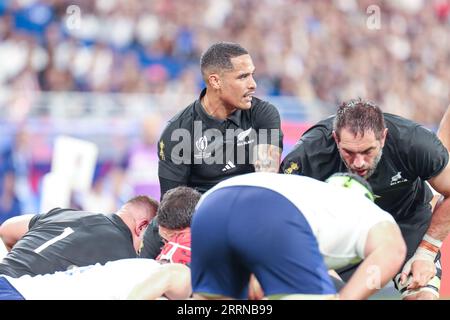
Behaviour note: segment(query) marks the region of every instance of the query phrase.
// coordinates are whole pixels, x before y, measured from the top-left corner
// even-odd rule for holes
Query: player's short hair
[[[380,108],[375,103],[358,98],[350,100],[339,105],[337,111],[333,124],[333,129],[338,137],[340,137],[340,132],[344,127],[355,135],[359,134],[364,137],[365,132],[370,130],[374,132],[376,138],[379,140],[383,137],[383,133],[385,128],[385,123],[383,114]]]
[[[173,230],[179,230],[190,227],[195,208],[201,196],[199,192],[194,189],[185,186],[181,186],[170,190],[165,193],[160,204],[157,214],[157,217],[159,225],[165,228]]]
[[[349,189],[357,192],[363,195],[372,201],[375,201],[375,196],[372,188],[370,184],[364,179],[356,174],[351,173],[347,172],[339,172],[341,173],[336,173],[330,176],[326,181],[328,183]]]
[[[209,47],[202,55],[200,59],[200,63],[201,71],[203,78],[206,83],[208,75],[212,72],[219,72],[225,70],[233,70],[233,65],[230,59],[242,55],[248,54],[248,51],[240,45],[236,43],[226,42],[218,42]]]
[[[127,201],[126,204],[141,206],[150,212],[150,220],[154,218],[156,216],[159,206],[159,202],[154,199],[148,196],[142,195],[138,195]]]

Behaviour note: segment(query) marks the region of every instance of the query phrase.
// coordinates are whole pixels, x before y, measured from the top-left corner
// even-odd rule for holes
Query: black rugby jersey
[[[158,174],[161,186],[161,196],[169,189],[180,185],[184,185],[195,188],[200,192],[205,192],[219,182],[227,178],[255,171],[251,157],[251,151],[256,144],[271,144],[283,148],[283,137],[280,125],[280,116],[278,111],[271,103],[253,97],[250,110],[237,110],[225,120],[215,119],[206,113],[201,104],[201,98],[207,93],[205,88],[197,100],[171,119],[162,134],[158,144],[159,166]]]
[[[29,230],[14,246],[11,251],[0,263],[0,273],[14,277],[25,275],[34,275],[50,273],[66,270],[74,266],[85,266],[97,263],[105,263],[109,261],[127,258],[136,258],[137,254],[134,248],[131,232],[121,218],[115,214],[106,215],[99,213],[94,213],[58,208],[45,214],[33,216],[29,224]]]
[[[406,222],[419,226],[430,222],[431,211],[425,212],[417,209],[428,204],[432,197],[431,191],[425,183],[425,181],[439,174],[446,166],[448,162],[448,152],[434,133],[420,125],[414,122],[395,115],[384,113],[385,122],[388,132],[381,159],[374,173],[368,180],[377,196],[376,203],[383,209],[393,215],[397,222]],[[309,176],[323,181],[334,173],[348,171],[341,159],[335,142],[332,136],[333,116],[318,123],[306,131],[294,148],[284,159],[281,166],[281,171],[288,174],[299,174]]]

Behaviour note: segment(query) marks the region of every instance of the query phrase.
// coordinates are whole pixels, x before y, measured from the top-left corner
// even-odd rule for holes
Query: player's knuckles
[[[423,276],[421,272],[415,272],[414,274],[413,272],[412,283],[417,283],[421,280],[422,276]]]
[[[418,286],[421,287],[425,286],[430,278],[427,276],[423,276],[418,283]]]

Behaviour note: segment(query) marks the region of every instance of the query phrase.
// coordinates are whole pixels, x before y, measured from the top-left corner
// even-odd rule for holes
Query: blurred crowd
[[[129,199],[136,195],[147,195],[159,200],[160,192],[158,177],[158,166],[157,143],[163,122],[156,114],[144,118],[137,122],[136,136],[126,138],[119,135],[114,135],[104,144],[105,148],[114,149],[115,153],[100,152],[92,179],[92,189],[82,192],[73,192],[71,199],[70,207],[95,212],[114,212]],[[25,126],[18,128],[11,140],[0,146],[0,224],[12,216],[29,213],[42,213],[43,176],[51,171],[52,143],[45,144],[43,135],[34,133],[29,127]],[[97,141],[97,145],[101,145],[101,142]]]
[[[131,0],[1,0],[0,5],[0,86],[9,88],[57,91],[140,92],[151,93],[197,93],[202,85],[198,69],[199,54],[213,42],[223,40],[239,42],[251,52],[257,66],[258,95],[295,95],[306,101],[319,100],[332,105],[350,97],[360,96],[372,99],[380,104],[386,111],[395,112],[429,125],[437,123],[448,100],[450,76],[446,70],[450,58],[447,30],[449,23],[449,0],[394,0],[390,1],[356,0],[315,1],[311,0],[160,0],[149,1]]]
[[[257,96],[297,96],[307,107],[319,103],[330,106],[330,115],[335,105],[343,100],[359,96],[377,102],[383,110],[408,117],[432,128],[436,127],[449,101],[450,73],[446,72],[450,61],[450,43],[448,39],[450,0],[329,0],[325,1],[303,0],[81,0],[0,0],[0,103],[19,111],[22,99],[13,104],[1,100],[1,91],[10,90],[21,98],[44,91],[58,92],[141,93],[176,95],[197,95],[203,85],[198,66],[200,54],[212,43],[220,40],[238,42],[250,51],[256,67]],[[20,172],[16,176],[30,177],[26,169],[27,151],[18,152],[13,143],[1,152],[0,177],[0,207],[18,208],[20,203],[7,198],[11,191],[9,172]],[[154,146],[143,141],[129,147],[119,167],[136,193],[141,186],[136,180],[147,178],[153,183],[155,166],[151,160],[147,165],[148,176],[138,174],[138,169],[128,174],[127,169],[144,165],[146,154],[154,152]],[[24,195],[30,194],[30,188],[21,188]],[[31,189],[36,194],[36,182]],[[94,198],[91,203],[102,203]],[[161,125],[151,125],[159,130]],[[19,132],[17,142],[22,141]]]

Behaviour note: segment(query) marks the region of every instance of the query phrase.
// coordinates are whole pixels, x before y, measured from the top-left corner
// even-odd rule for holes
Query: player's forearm
[[[126,299],[131,300],[154,300],[164,295],[164,293],[168,290],[169,286],[169,275],[161,270],[160,270],[147,278],[140,284],[135,287]]]
[[[444,145],[449,151],[450,147],[450,106],[449,106],[440,123],[440,125],[437,134],[440,139]]]
[[[10,248],[7,248],[3,241],[2,240],[1,238],[0,241],[0,261],[5,257],[10,250]]]
[[[8,234],[4,233],[1,227],[0,228],[0,240],[8,252],[11,251],[12,248],[18,240],[18,239],[10,237]]]
[[[146,278],[143,282],[136,286],[128,296],[127,299],[132,300],[155,300],[163,296],[167,297],[169,299],[180,300],[189,298],[192,292],[190,277],[191,277],[190,270],[187,266],[180,264],[166,264],[161,266],[161,268]]]
[[[379,247],[374,251],[364,260],[344,287],[339,293],[340,299],[349,300],[366,299],[380,289],[397,274],[404,260],[406,248],[398,245],[394,250],[391,243]]]
[[[429,236],[440,241],[444,241],[450,231],[450,197],[446,197],[439,206],[436,207],[433,213],[430,225],[426,233]]]
[[[28,230],[28,226],[33,215],[29,214],[27,215],[22,215],[13,217],[5,221],[0,227],[0,237],[4,243],[9,252],[15,244],[23,237]]]
[[[278,173],[281,160],[281,149],[276,146],[268,144],[260,144],[255,147],[254,154],[255,152],[254,159],[254,166],[256,172],[273,172]]]

